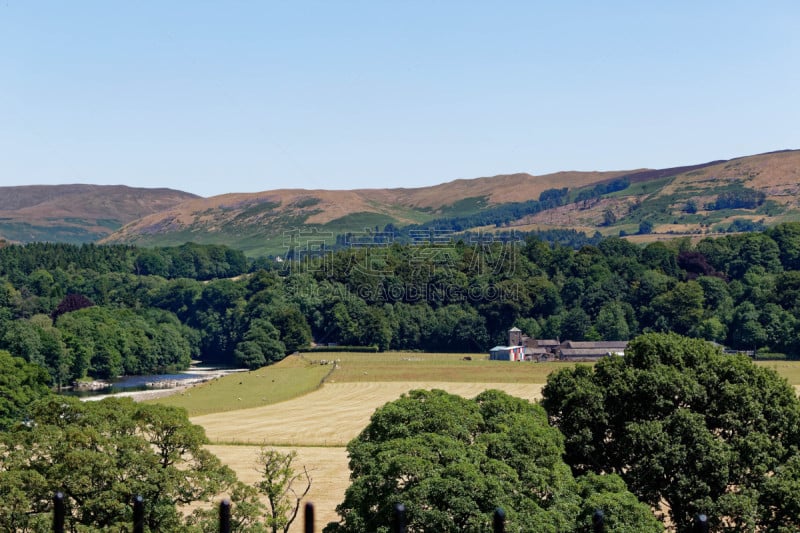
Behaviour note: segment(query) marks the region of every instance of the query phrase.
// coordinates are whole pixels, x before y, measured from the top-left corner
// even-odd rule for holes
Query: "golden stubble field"
[[[501,389],[515,396],[532,400],[540,397],[541,385],[529,384],[435,382],[389,382],[359,383],[349,382],[328,384],[316,391],[298,398],[272,405],[192,417],[192,422],[203,426],[210,441],[221,444],[244,444],[286,446],[344,446],[365,427],[375,409],[413,389],[441,389],[470,399],[486,389]]]
[[[242,481],[252,484],[259,479],[255,467],[255,458],[262,444],[284,451],[295,450],[298,456],[295,464],[308,466],[313,480],[312,487],[307,499],[314,503],[316,516],[315,530],[320,531],[328,522],[338,519],[334,509],[343,499],[349,480],[348,460],[345,445],[365,427],[375,409],[413,389],[442,389],[471,399],[484,390],[494,388],[503,390],[513,395],[533,400],[540,397],[541,385],[512,383],[404,382],[349,382],[327,384],[316,391],[295,399],[267,406],[193,417],[192,422],[203,426],[212,444],[207,448],[235,471]],[[298,518],[292,530],[302,530],[302,519]]]
[[[441,389],[470,399],[486,389],[495,388],[532,401],[540,398],[542,386],[549,372],[572,365],[565,363],[547,363],[531,364],[488,361],[484,357],[472,355],[469,362],[464,354],[426,354],[396,352],[383,354],[317,354],[301,357],[293,356],[276,365],[243,375],[228,376],[211,386],[198,386],[185,394],[157,400],[189,408],[192,422],[204,427],[211,443],[207,448],[235,471],[241,480],[252,484],[259,480],[255,460],[261,446],[265,445],[286,452],[294,450],[297,454],[296,466],[307,466],[314,481],[307,499],[315,504],[316,518],[315,531],[320,531],[328,522],[338,519],[334,509],[343,499],[349,480],[348,458],[345,445],[365,427],[375,409],[413,389]],[[771,368],[785,377],[800,392],[800,365],[796,362],[770,362],[756,363]],[[319,359],[339,359],[339,366],[318,389],[314,385],[325,370],[319,366]],[[300,516],[291,530],[301,532],[303,522]],[[295,394],[290,400],[277,401],[278,397],[290,394],[293,389]],[[257,395],[256,401],[238,400],[243,396]]]

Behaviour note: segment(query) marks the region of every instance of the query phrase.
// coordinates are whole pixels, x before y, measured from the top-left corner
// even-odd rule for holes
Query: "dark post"
[[[144,533],[144,498],[140,495],[134,496],[133,505],[133,533]]]
[[[226,499],[220,503],[219,512],[219,533],[230,533],[231,529],[231,502]]]
[[[53,497],[54,510],[53,513],[53,533],[63,533],[64,529],[65,513],[64,494],[61,492],[56,492]]]
[[[709,533],[709,528],[708,517],[702,513],[695,516],[693,523],[692,533]]]
[[[305,530],[304,528],[305,533],[314,533],[314,505],[308,501],[305,505]]]
[[[592,518],[593,528],[594,533],[604,533],[605,529],[604,512],[598,508],[593,514]]]
[[[406,509],[403,503],[397,503],[394,507],[393,519],[392,528],[392,533],[406,533]]]
[[[495,509],[493,520],[493,533],[505,533],[505,529],[506,513],[502,508],[499,507]]]

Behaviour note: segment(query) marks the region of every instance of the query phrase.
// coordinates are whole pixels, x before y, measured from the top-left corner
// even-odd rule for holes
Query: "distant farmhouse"
[[[623,356],[629,341],[561,341],[550,339],[535,339],[525,335],[519,328],[513,327],[508,331],[508,346],[496,346],[490,350],[490,360],[523,361],[594,361],[602,357],[616,355]]]

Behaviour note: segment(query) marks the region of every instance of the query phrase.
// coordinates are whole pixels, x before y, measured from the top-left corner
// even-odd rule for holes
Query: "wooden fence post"
[[[397,503],[394,507],[393,516],[392,529],[392,533],[407,533],[406,524],[406,510],[405,505],[401,503]]]
[[[231,529],[231,502],[226,499],[220,503],[219,512],[219,533],[230,533]]]
[[[304,515],[305,525],[304,533],[314,533],[314,505],[308,501],[305,505],[305,511]]]
[[[501,507],[497,507],[494,512],[493,521],[493,533],[505,533],[505,529],[506,513]]]
[[[605,533],[605,519],[604,512],[598,508],[594,513],[592,517],[593,529],[594,533]]]
[[[144,533],[144,498],[140,495],[136,495],[133,500],[133,533]]]
[[[53,500],[54,507],[53,516],[53,533],[64,533],[65,510],[64,495],[61,491],[54,493]]]
[[[702,513],[695,516],[693,523],[692,533],[709,533],[709,528],[708,517]]]

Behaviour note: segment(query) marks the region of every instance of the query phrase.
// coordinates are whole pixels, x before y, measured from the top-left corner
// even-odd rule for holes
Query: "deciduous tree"
[[[498,391],[486,391],[471,401],[439,390],[429,391],[416,390],[378,409],[360,435],[348,444],[352,482],[337,510],[342,520],[325,527],[327,533],[375,531],[389,532],[394,504],[405,503],[409,532],[484,531],[490,530],[493,510],[498,506],[505,509],[510,531],[577,531],[587,527],[595,505],[614,507],[619,531],[655,532],[661,529],[649,509],[628,492],[618,477],[597,476],[576,481],[562,459],[563,439],[558,431],[548,426],[546,416],[541,407]]]
[[[50,394],[49,384],[50,378],[45,369],[38,365],[28,363],[20,357],[14,357],[6,350],[0,350],[0,431],[4,431],[23,418],[27,410],[34,401]]]
[[[726,355],[706,341],[670,334],[646,334],[630,342],[625,357],[604,358],[593,367],[581,366],[551,374],[543,391],[543,404],[552,422],[566,437],[566,460],[576,474],[589,472],[618,473],[637,496],[657,509],[664,509],[679,531],[687,531],[696,512],[706,513],[720,531],[775,531],[772,526],[779,523],[793,531],[800,527],[800,514],[790,518],[778,508],[782,505],[793,506],[793,495],[781,492],[799,484],[796,449],[800,434],[800,402],[791,387],[772,370],[754,365],[747,357]]]
[[[0,487],[14,496],[12,507],[0,500],[0,524],[16,524],[11,530],[25,531],[53,513],[49,503],[53,490],[64,492],[69,531],[124,530],[132,521],[131,501],[134,495],[142,495],[145,501],[145,522],[150,531],[177,531],[183,527],[184,519],[180,507],[209,500],[236,482],[233,472],[201,446],[206,442],[203,430],[189,422],[184,411],[176,408],[136,404],[129,399],[108,399],[97,402],[81,402],[76,399],[53,395],[31,407],[29,423],[17,425],[14,429],[0,434]]]
[[[273,449],[263,448],[260,452],[257,459],[257,469],[263,478],[255,484],[259,492],[267,497],[268,511],[265,523],[272,533],[288,532],[298,513],[301,501],[311,489],[312,479],[306,467],[302,466],[302,471],[297,470],[294,465],[297,455],[294,451],[284,453]]]

